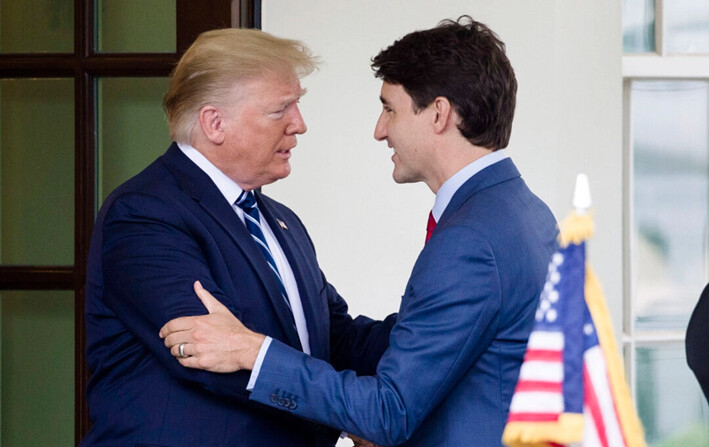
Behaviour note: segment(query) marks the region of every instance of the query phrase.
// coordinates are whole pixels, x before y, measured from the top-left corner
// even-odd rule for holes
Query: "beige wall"
[[[396,310],[409,273],[423,242],[426,220],[434,195],[422,184],[400,186],[391,181],[391,150],[371,137],[380,109],[378,98],[380,82],[373,77],[368,60],[379,51],[410,31],[435,26],[439,20],[468,14],[492,27],[505,42],[519,81],[518,107],[509,151],[531,188],[548,203],[559,220],[569,211],[575,175],[584,171],[590,178],[597,234],[588,246],[592,261],[604,287],[618,334],[620,330],[622,303],[622,110],[620,4],[614,0],[505,0],[429,1],[361,0],[354,2],[323,0],[267,0],[263,2],[263,29],[277,35],[300,39],[324,60],[321,70],[302,82],[310,90],[300,103],[309,131],[300,138],[292,160],[293,172],[290,177],[264,189],[267,193],[291,206],[304,220],[316,245],[322,267],[329,279],[347,300],[353,312],[380,317]]]

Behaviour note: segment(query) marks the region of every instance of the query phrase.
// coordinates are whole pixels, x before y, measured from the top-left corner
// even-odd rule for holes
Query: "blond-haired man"
[[[347,306],[320,271],[310,239],[302,223],[290,209],[260,193],[258,188],[290,175],[290,160],[297,136],[307,130],[297,104],[304,92],[298,79],[312,72],[317,63],[302,44],[254,30],[225,29],[203,33],[184,55],[173,73],[164,104],[174,142],[163,156],[111,194],[100,209],[92,239],[87,280],[86,317],[88,345],[87,358],[92,375],[87,392],[93,425],[81,446],[125,446],[332,446],[338,434],[317,424],[303,422],[248,400],[248,372],[221,374],[182,368],[163,346],[157,334],[161,326],[175,317],[207,313],[191,288],[196,277],[249,327],[340,368],[354,368],[364,374],[372,374],[385,348],[394,317],[381,324],[364,317],[350,318]],[[298,403],[282,398],[282,404],[294,407]]]

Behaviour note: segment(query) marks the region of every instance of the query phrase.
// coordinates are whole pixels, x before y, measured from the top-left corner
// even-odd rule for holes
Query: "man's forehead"
[[[409,95],[405,90],[402,85],[398,84],[394,84],[383,82],[380,94],[380,101],[385,105],[390,105],[411,99]]]
[[[396,83],[398,84],[391,83],[384,81],[382,84],[380,91],[381,96],[388,98],[392,96],[392,95],[396,95],[401,93],[405,93],[405,89],[404,89],[403,85]]]
[[[308,91],[302,87],[298,78],[292,78],[280,76],[262,76],[252,78],[242,82],[241,88],[246,90],[248,95],[254,99],[258,99],[267,101],[288,102],[299,99]]]
[[[280,102],[285,103],[291,102],[299,99],[307,93],[307,88],[300,87],[298,84],[298,88],[293,90],[293,91],[283,95],[279,98]]]

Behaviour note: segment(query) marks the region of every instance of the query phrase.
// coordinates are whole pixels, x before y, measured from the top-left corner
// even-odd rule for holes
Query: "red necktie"
[[[427,243],[431,237],[437,223],[432,214],[432,212],[429,213],[429,214],[427,226],[427,232],[425,242]]]

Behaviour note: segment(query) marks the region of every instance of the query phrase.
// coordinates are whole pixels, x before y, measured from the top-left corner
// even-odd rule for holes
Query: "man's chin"
[[[417,181],[417,180],[412,179],[405,175],[401,173],[397,173],[396,169],[392,175],[392,177],[395,182],[395,183],[400,184],[413,183]]]
[[[291,172],[291,167],[289,163],[286,163],[286,166],[282,167],[279,171],[280,172],[275,173],[273,177],[268,183],[268,184],[273,183],[279,180],[281,180],[289,176]]]

